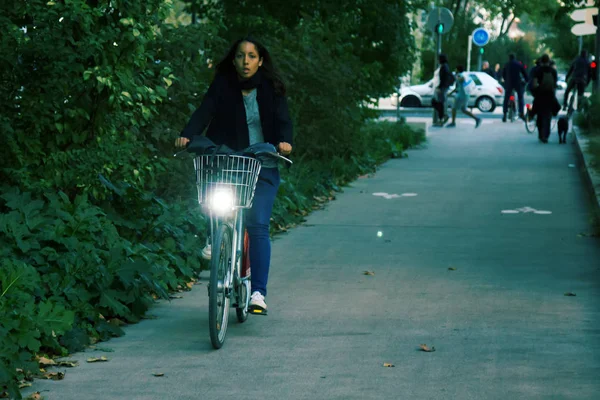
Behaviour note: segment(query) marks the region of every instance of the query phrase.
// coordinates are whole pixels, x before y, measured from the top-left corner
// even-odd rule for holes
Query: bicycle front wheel
[[[536,119],[535,117],[531,117],[531,114],[528,110],[525,116],[525,126],[528,133],[534,133],[537,127],[536,123]]]
[[[231,294],[231,279],[232,241],[232,235],[231,228],[225,224],[221,224],[217,230],[216,236],[213,240],[209,289],[209,328],[211,343],[215,349],[221,348],[225,341],[228,323]]]

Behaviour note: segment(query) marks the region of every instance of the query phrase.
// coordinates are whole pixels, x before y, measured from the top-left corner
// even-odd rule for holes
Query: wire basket
[[[233,208],[250,208],[254,197],[254,193],[261,167],[260,161],[251,157],[232,155],[202,155],[195,158],[194,163],[196,175],[198,194],[198,199],[200,204],[206,204],[217,189],[222,190],[231,190],[234,196]]]

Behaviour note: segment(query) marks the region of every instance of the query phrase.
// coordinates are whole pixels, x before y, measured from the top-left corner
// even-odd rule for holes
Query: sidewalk
[[[579,171],[577,145],[558,145],[555,132],[549,144],[543,145],[519,123],[507,124],[489,120],[475,131],[472,121],[460,119],[456,129],[430,128],[426,148],[408,151],[409,158],[389,160],[372,178],[358,179],[323,210],[313,213],[304,225],[274,239],[268,317],[251,316],[245,324],[231,323],[225,347],[214,352],[208,339],[206,280],[179,299],[161,303],[150,313],[159,317],[125,328],[126,336],[101,344],[115,352],[88,351],[70,356],[82,365],[67,370],[64,381],[37,381],[25,394],[40,390],[46,400],[117,399],[399,399],[597,399],[600,388],[600,251],[598,238],[590,237],[589,216],[593,206]],[[87,364],[85,358],[105,355],[109,362]],[[420,343],[435,347],[436,352],[420,352]]]

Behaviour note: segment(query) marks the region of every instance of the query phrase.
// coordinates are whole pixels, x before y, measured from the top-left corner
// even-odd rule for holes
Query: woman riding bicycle
[[[201,135],[208,126],[207,137],[218,145],[223,144],[234,150],[242,150],[253,144],[264,142],[273,144],[282,155],[289,155],[292,150],[292,125],[285,95],[285,85],[274,67],[271,57],[267,49],[252,37],[245,37],[238,40],[233,44],[225,57],[217,64],[215,76],[200,106],[193,114],[190,120],[175,143],[176,147],[184,147],[196,136]],[[263,163],[257,183],[252,207],[245,215],[249,239],[250,264],[252,269],[250,309],[266,310],[267,281],[270,266],[271,248],[269,233],[269,226],[272,209],[281,178],[275,160],[270,163]]]

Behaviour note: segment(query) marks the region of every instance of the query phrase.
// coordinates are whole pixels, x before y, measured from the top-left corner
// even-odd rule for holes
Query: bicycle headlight
[[[231,211],[233,209],[234,201],[234,195],[232,189],[222,188],[216,188],[211,196],[209,204],[211,209],[218,214],[224,214]]]

